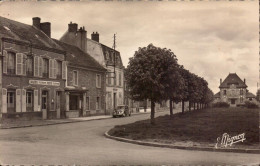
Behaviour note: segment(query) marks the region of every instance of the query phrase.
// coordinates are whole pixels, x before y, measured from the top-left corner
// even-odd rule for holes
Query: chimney
[[[39,29],[40,29],[40,23],[41,19],[38,17],[34,17],[32,18],[33,22],[33,26],[34,26]]]
[[[87,37],[86,34],[87,33],[84,26],[82,28],[81,26],[78,32],[79,35],[80,33],[80,48],[84,51],[85,51],[85,47],[86,37]]]
[[[220,86],[222,83],[222,79],[220,79]]]
[[[43,22],[45,23],[40,23],[40,29],[49,37],[51,37],[51,23],[49,22]]]
[[[78,28],[78,24],[70,22],[70,24],[68,24],[68,31],[71,32],[77,32]]]
[[[99,36],[98,32],[94,33],[94,31],[91,35],[91,39],[97,42],[99,42]]]

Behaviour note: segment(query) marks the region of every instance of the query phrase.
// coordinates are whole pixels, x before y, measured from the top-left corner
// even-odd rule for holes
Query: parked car
[[[131,116],[131,111],[130,113],[129,109],[127,105],[121,105],[117,106],[115,110],[113,112],[113,116],[114,118],[117,117],[121,117],[119,116],[123,117],[127,116]]]

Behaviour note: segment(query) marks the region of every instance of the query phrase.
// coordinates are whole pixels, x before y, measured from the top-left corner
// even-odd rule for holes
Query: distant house
[[[214,102],[218,102],[220,101],[229,103],[232,106],[236,106],[239,104],[243,104],[246,100],[251,101],[255,100],[256,96],[251,93],[247,90],[246,80],[245,78],[243,82],[236,73],[230,73],[225,79],[222,83],[222,79],[220,79],[220,87],[219,85],[220,91],[214,95]]]

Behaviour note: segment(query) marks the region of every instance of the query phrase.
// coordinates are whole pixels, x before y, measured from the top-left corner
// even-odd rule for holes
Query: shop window
[[[97,74],[96,77],[96,86],[97,88],[101,88],[101,75]]]
[[[15,96],[15,92],[13,91],[8,91],[7,94],[7,107],[10,108],[14,108]]]
[[[26,67],[26,75],[29,76],[33,76],[33,57],[31,56],[27,56]]]
[[[27,91],[26,94],[26,107],[32,108],[33,104],[32,105],[33,101],[33,92],[31,91]]]
[[[57,61],[57,70],[56,74],[58,79],[61,79],[62,77],[62,62],[61,61]]]
[[[78,71],[73,71],[73,85],[76,86],[78,85]]]
[[[100,108],[100,97],[97,97],[96,104],[96,109],[99,110]]]
[[[10,74],[15,74],[15,64],[16,66],[15,60],[15,56],[17,55],[13,54],[15,53],[9,52],[7,56],[7,73]]]

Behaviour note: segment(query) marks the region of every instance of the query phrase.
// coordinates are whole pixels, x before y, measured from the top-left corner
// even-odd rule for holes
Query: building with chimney
[[[66,51],[67,71],[67,75],[65,91],[66,105],[65,113],[67,117],[74,117],[94,115],[106,114],[105,109],[105,93],[106,69],[99,64],[95,59],[76,46],[61,42],[62,41],[54,40]]]
[[[230,104],[230,106],[235,106],[246,103],[244,102],[247,101],[255,101],[255,95],[254,95],[247,90],[246,80],[245,78],[243,82],[236,73],[229,73],[229,75],[225,78],[223,82],[222,83],[222,79],[220,79],[220,85],[219,87],[220,91],[214,95],[214,102],[226,102]]]
[[[55,41],[51,39],[51,24],[48,22],[41,23],[41,19],[37,17],[33,18],[33,24],[29,25],[18,22],[2,17],[0,17],[0,34],[1,42],[0,40],[1,50],[1,75],[2,73],[1,82],[1,115],[3,118],[16,117],[21,117],[32,118],[36,117],[44,119],[59,118],[62,116],[62,110],[64,110],[65,96],[64,94],[66,77],[66,53]]]
[[[84,27],[78,28],[77,24],[71,22],[68,26],[68,31],[61,37],[60,41],[79,47],[83,51],[91,56],[102,66],[107,69],[106,78],[106,98],[105,103],[106,107],[106,113],[111,114],[114,108],[118,105],[124,104],[124,67],[121,58],[120,52],[117,51],[99,42],[100,37],[98,32],[93,32],[91,35],[91,39],[87,38],[87,33]]]

